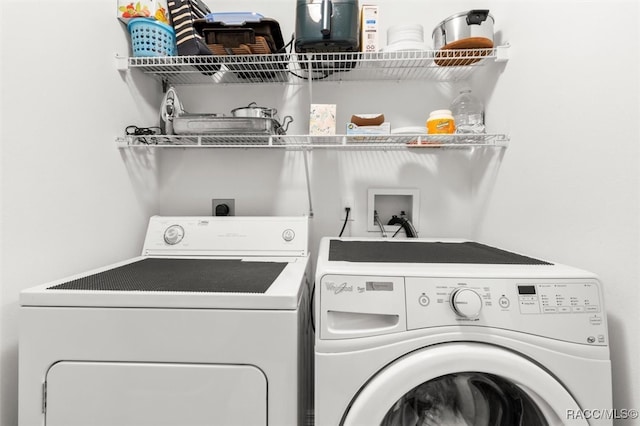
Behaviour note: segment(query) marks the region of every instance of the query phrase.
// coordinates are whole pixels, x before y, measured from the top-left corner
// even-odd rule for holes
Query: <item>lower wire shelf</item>
[[[414,134],[392,135],[334,135],[328,136],[306,135],[264,135],[246,134],[240,135],[210,134],[207,135],[128,135],[116,138],[116,143],[119,148],[134,148],[139,147],[156,148],[278,148],[299,150],[318,149],[385,150],[406,150],[430,148],[462,148],[486,146],[499,147],[508,147],[509,137],[503,134],[458,134],[436,135]]]

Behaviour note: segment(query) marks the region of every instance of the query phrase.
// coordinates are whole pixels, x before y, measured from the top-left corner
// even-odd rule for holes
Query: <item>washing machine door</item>
[[[412,426],[416,425],[441,426],[512,426],[587,425],[586,421],[580,418],[578,404],[563,385],[545,370],[533,362],[509,350],[479,343],[453,343],[433,346],[410,354],[389,365],[370,380],[357,395],[343,419],[343,426]]]

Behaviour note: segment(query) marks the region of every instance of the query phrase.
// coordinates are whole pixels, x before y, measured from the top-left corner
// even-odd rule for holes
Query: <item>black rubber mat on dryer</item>
[[[475,242],[460,242],[462,243],[413,241],[409,240],[383,241],[352,241],[330,240],[329,261],[368,262],[405,263],[442,263],[465,264],[505,264],[528,265],[551,265],[551,263],[496,248]]]
[[[87,276],[48,288],[52,290],[135,291],[160,292],[227,292],[250,293],[265,293],[286,266],[287,262],[250,262],[238,260],[210,259],[190,259],[148,258],[99,273]]]

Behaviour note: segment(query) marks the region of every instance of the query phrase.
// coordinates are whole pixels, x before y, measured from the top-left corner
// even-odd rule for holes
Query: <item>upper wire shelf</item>
[[[215,135],[165,135],[139,136],[129,135],[117,138],[116,142],[120,148],[136,147],[163,148],[187,148],[191,147],[202,148],[279,148],[303,150],[320,148],[362,150],[370,149],[383,150],[398,150],[432,148],[463,148],[487,146],[496,147],[507,147],[509,140],[508,136],[501,134],[482,134],[466,135],[462,134],[440,135],[411,134],[397,135],[337,135],[327,136],[305,135],[264,135],[248,134],[244,135],[230,134],[219,134]]]
[[[134,57],[120,58],[119,69],[138,69],[170,84],[253,83],[276,83],[299,84],[318,81],[414,80],[457,81],[466,79],[478,68],[489,62],[503,62],[508,60],[508,45],[487,49],[472,49],[386,52],[372,53],[303,53],[256,55],[202,56]]]

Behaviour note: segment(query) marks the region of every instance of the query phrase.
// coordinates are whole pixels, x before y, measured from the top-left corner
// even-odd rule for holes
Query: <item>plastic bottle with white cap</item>
[[[485,133],[484,112],[484,107],[481,101],[473,95],[470,88],[463,88],[458,95],[452,102],[450,108],[455,121],[456,129],[456,133],[469,134],[480,134]]]

